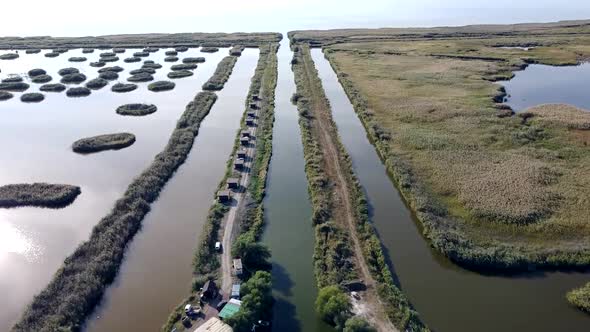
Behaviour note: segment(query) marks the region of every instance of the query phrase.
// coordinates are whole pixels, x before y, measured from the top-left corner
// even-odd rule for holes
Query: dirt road
[[[317,74],[309,53],[303,56],[306,82],[311,92],[311,99],[313,107],[314,121],[312,121],[312,134],[318,141],[324,155],[324,160],[326,167],[325,171],[334,188],[334,203],[333,214],[334,220],[345,227],[353,240],[353,246],[356,265],[360,278],[364,280],[368,290],[361,292],[361,299],[353,301],[355,313],[364,317],[376,328],[380,331],[398,331],[387,316],[385,309],[377,294],[375,281],[372,276],[362,253],[362,246],[356,232],[356,216],[352,205],[348,183],[344,174],[345,170],[340,161],[340,152],[337,141],[338,137],[337,130],[331,116],[331,108],[322,92],[323,90],[316,86],[313,79]]]

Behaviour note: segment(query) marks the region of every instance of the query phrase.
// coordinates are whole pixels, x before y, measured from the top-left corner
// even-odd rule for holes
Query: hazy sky
[[[273,31],[284,32],[295,29],[354,27],[391,27],[457,25],[487,23],[506,23],[590,18],[590,0],[495,0],[491,1],[473,0],[262,0],[175,0],[161,1],[98,0],[94,1],[74,0],[4,0],[0,21],[0,35],[26,36],[37,35],[72,36],[111,34],[117,33],[219,31],[225,32],[240,31]]]

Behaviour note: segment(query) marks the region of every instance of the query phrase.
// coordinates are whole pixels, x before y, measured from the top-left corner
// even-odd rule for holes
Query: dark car
[[[217,310],[220,311],[221,311],[226,304],[227,304],[227,301],[222,301],[218,303],[216,307]]]

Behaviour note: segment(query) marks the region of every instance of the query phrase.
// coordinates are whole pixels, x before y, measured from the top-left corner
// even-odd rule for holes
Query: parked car
[[[227,304],[227,301],[222,301],[218,303],[216,307],[217,310],[220,311],[221,311],[226,304]]]
[[[221,242],[216,242],[215,245],[215,250],[218,252],[220,252],[222,248],[222,246]]]

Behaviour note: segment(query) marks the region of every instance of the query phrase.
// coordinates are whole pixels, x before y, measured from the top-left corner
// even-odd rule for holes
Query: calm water
[[[590,95],[589,91],[590,81],[590,63],[585,63],[577,66],[564,66],[530,65],[525,70],[516,72],[515,77],[508,81],[498,82],[506,88],[508,95],[506,102],[514,111],[519,112],[536,105],[550,103],[562,103],[571,104],[581,108],[590,110]]]
[[[303,151],[298,120],[299,116],[296,106],[291,104],[290,98],[295,91],[295,86],[290,64],[292,53],[289,48],[289,41],[284,39],[278,52],[278,79],[275,98],[276,102],[272,157],[269,171],[267,195],[264,202],[266,217],[266,228],[263,241],[270,247],[272,253],[274,297],[277,301],[274,306],[273,331],[287,332],[304,331],[333,331],[333,329],[316,317],[314,304],[317,292],[313,268],[314,231],[311,221],[311,207],[307,190],[307,183],[304,167]]]
[[[590,317],[568,305],[565,299],[565,292],[590,280],[590,275],[577,273],[541,273],[514,278],[481,275],[458,267],[431,250],[426,240],[422,238],[419,227],[390,180],[352,107],[328,62],[319,49],[313,49],[312,55],[333,110],[333,115],[343,142],[353,161],[354,168],[368,196],[372,209],[372,219],[389,256],[402,288],[430,327],[439,332],[484,331],[588,331],[590,327]]]
[[[0,102],[0,144],[2,148],[0,184],[5,184],[37,181],[78,185],[82,188],[82,193],[72,205],[60,210],[33,208],[0,209],[0,321],[0,331],[7,331],[26,305],[47,283],[66,257],[83,241],[87,239],[91,229],[111,208],[116,199],[120,197],[133,177],[139,174],[164,147],[181,113],[200,87],[202,81],[209,76],[220,58],[227,54],[227,49],[215,54],[205,54],[192,49],[180,56],[205,56],[208,61],[197,68],[194,76],[176,81],[176,89],[166,92],[154,93],[147,90],[147,83],[139,83],[139,89],[129,93],[117,94],[110,92],[110,85],[84,98],[67,98],[64,93],[46,93],[46,100],[37,104],[26,104],[19,101],[19,92],[9,101]],[[100,51],[84,55],[90,60],[83,63],[71,63],[66,60],[73,56],[82,56],[81,50],[72,50],[55,58],[47,58],[40,54],[28,55],[21,51],[19,60],[0,61],[1,79],[12,73],[22,74],[33,68],[43,68],[53,77],[55,82],[59,81],[58,69],[66,67],[77,67],[91,79],[97,76],[97,68],[88,67],[88,62],[98,60]],[[79,155],[71,151],[71,144],[78,138],[127,130],[137,136],[137,142],[129,148],[88,155]],[[145,117],[122,117],[115,113],[116,107],[129,102],[148,102],[158,105],[158,112]],[[164,79],[172,64],[163,62],[164,49],[148,57],[164,66],[156,72],[155,79]],[[120,61],[108,65],[118,65],[126,69],[120,74],[121,82],[126,80],[129,70],[139,68],[141,63],[126,64],[121,60],[137,50],[129,50],[124,54],[119,54]],[[29,92],[38,91],[39,84],[31,84]]]
[[[88,324],[87,331],[157,331],[165,322],[169,314],[188,294],[191,284],[193,255],[217,187],[225,171],[226,163],[232,149],[236,132],[239,128],[250,81],[253,75],[258,57],[258,49],[246,49],[236,64],[232,74],[224,89],[218,93],[218,99],[210,113],[203,122],[188,159],[167,185],[144,221],[143,228],[130,245],[127,251],[125,261],[114,283],[107,291],[103,304],[92,316]],[[212,74],[212,70],[201,75],[201,81],[205,80]],[[201,87],[202,81],[192,86],[194,94]],[[225,49],[215,53],[220,58],[228,54]]]

